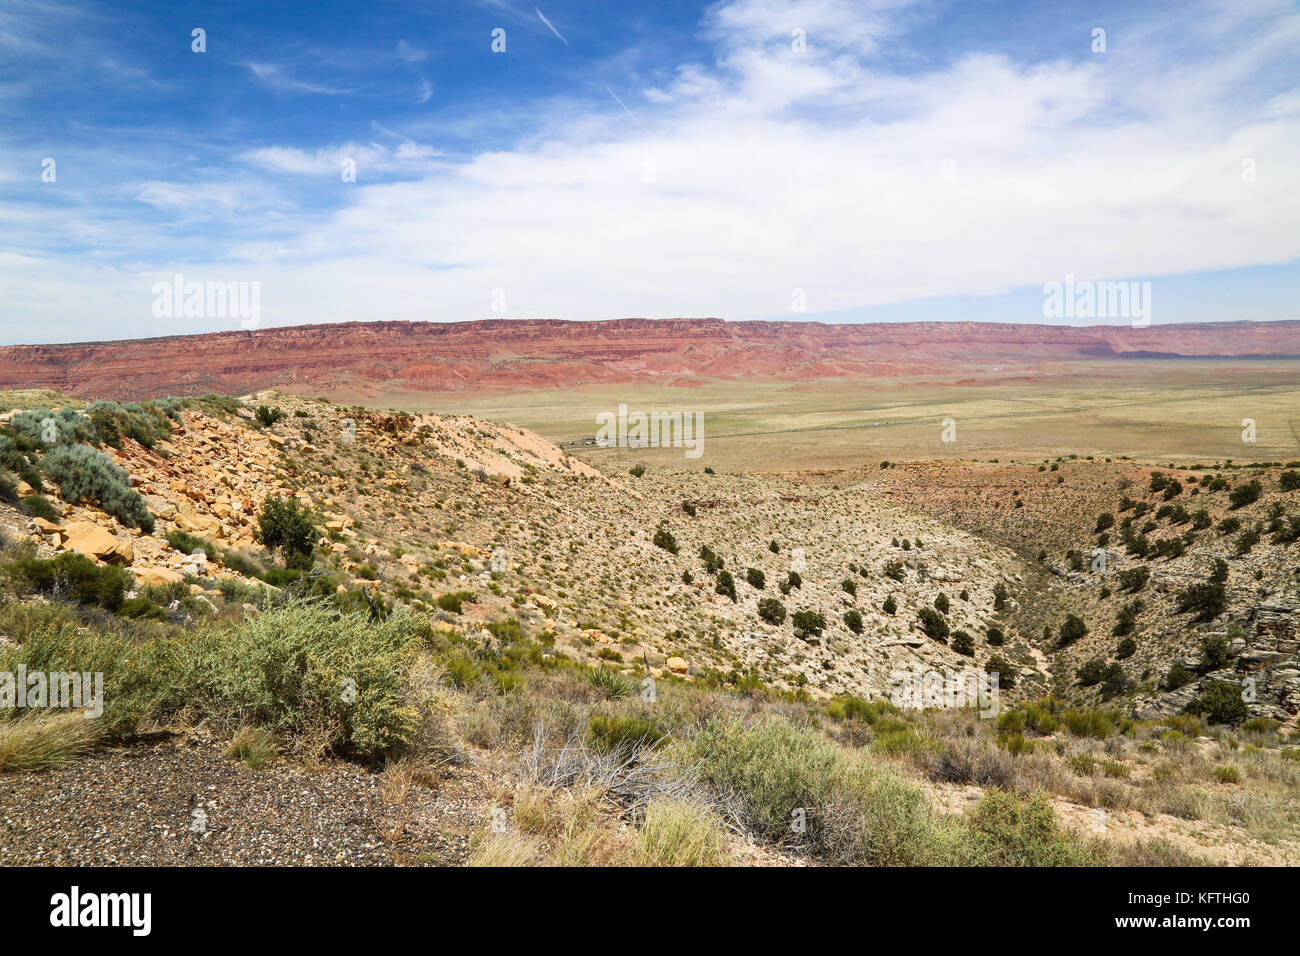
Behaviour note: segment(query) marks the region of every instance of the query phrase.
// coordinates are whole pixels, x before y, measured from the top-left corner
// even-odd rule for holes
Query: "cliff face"
[[[798,379],[831,376],[936,372],[977,366],[1150,356],[1300,356],[1300,322],[1073,327],[967,322],[834,325],[804,322],[726,322],[716,319],[626,319],[591,323],[550,320],[496,320],[456,323],[358,322],[108,342],[0,347],[0,388],[52,388],[69,394],[134,399],[167,394],[240,393],[271,387],[328,394],[337,390],[369,395],[391,389],[443,391],[485,387],[530,388],[651,379],[677,381],[701,377],[759,376]]]

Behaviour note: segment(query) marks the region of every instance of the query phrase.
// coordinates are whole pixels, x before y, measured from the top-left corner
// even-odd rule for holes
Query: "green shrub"
[[[590,718],[586,740],[587,746],[601,753],[618,753],[630,756],[642,750],[657,746],[667,735],[653,719],[632,715],[612,715],[595,713]]]
[[[1059,646],[1063,647],[1068,646],[1088,634],[1088,629],[1084,621],[1075,614],[1067,614],[1065,622],[1059,627]]]
[[[617,671],[602,667],[591,667],[582,672],[583,680],[606,698],[613,700],[622,699],[632,696],[636,690],[636,685],[628,678]]]
[[[70,408],[64,408],[57,412],[46,409],[34,409],[15,413],[9,423],[18,440],[18,447],[24,451],[53,446],[75,445],[92,439],[93,432],[90,424],[82,414]]]
[[[780,600],[773,598],[764,598],[759,600],[757,609],[760,619],[772,625],[779,625],[784,622],[786,615],[786,609]]]
[[[181,530],[176,530],[166,534],[165,539],[171,547],[186,554],[194,555],[197,551],[204,553],[209,560],[217,560],[219,552],[216,546],[197,536]]]
[[[820,637],[826,626],[824,615],[807,609],[795,611],[792,618],[795,636],[806,641]]]
[[[66,552],[47,560],[33,557],[23,557],[15,560],[7,571],[19,587],[58,597],[66,597],[80,604],[101,607],[114,612],[122,607],[125,593],[131,583],[131,575],[117,567],[97,565],[86,556],[76,552]]]
[[[1009,690],[1015,687],[1017,676],[1017,669],[1000,655],[994,654],[988,659],[984,666],[985,673],[998,675],[999,689]]]
[[[106,455],[86,445],[58,445],[43,457],[41,467],[45,474],[59,485],[60,493],[69,502],[98,502],[101,509],[116,518],[124,525],[141,528],[147,533],[152,533],[154,523],[140,494],[130,487],[127,474]]]
[[[87,407],[86,414],[97,443],[121,448],[121,438],[128,437],[151,449],[157,442],[171,436],[171,417],[163,406],[157,402],[131,403],[125,406],[111,401],[97,401]]]
[[[1121,587],[1132,593],[1142,590],[1148,582],[1150,577],[1150,570],[1145,566],[1139,565],[1132,568],[1121,570],[1117,576]]]
[[[59,515],[54,506],[48,499],[40,495],[32,494],[22,501],[23,510],[28,516],[53,521],[57,520]]]
[[[665,550],[674,555],[678,554],[680,550],[675,538],[666,525],[660,525],[656,530],[653,539],[653,544]]]
[[[1027,799],[1007,791],[995,790],[986,794],[976,808],[970,820],[971,838],[968,865],[1016,866],[1021,867],[1100,865],[1102,861],[1059,829],[1050,799],[1040,790]]]
[[[861,634],[864,629],[863,619],[861,613],[855,609],[851,609],[843,615],[843,621],[846,627],[854,634]]]
[[[1243,698],[1241,685],[1225,681],[1209,681],[1202,690],[1201,694],[1184,708],[1185,713],[1204,717],[1209,723],[1236,726],[1248,717],[1248,708]]]
[[[973,637],[964,630],[957,630],[952,633],[951,647],[957,653],[967,656],[973,656],[975,651],[975,645]]]
[[[897,610],[897,603],[895,599],[892,595],[888,595],[882,604],[881,608],[883,612],[890,615],[894,615]]]
[[[1185,686],[1195,680],[1195,676],[1180,663],[1176,663],[1169,668],[1164,683],[1164,690],[1173,691]]]
[[[747,568],[746,573],[746,580],[749,585],[760,590],[765,588],[765,575],[760,569],[752,568]]]
[[[1227,605],[1225,585],[1222,581],[1213,580],[1194,584],[1178,592],[1176,603],[1176,613],[1193,612],[1195,621],[1207,621],[1212,620],[1224,611]]]
[[[1258,480],[1254,480],[1246,484],[1240,485],[1232,489],[1229,494],[1229,500],[1233,511],[1257,502],[1262,492],[1262,486]]]
[[[118,611],[121,617],[162,621],[168,620],[167,611],[146,597],[139,596],[125,600]]]
[[[1079,685],[1085,687],[1098,684],[1104,679],[1106,670],[1106,663],[1099,658],[1092,658],[1077,669],[1076,674]]]
[[[833,791],[833,781],[842,764],[842,753],[837,745],[815,730],[799,727],[779,716],[759,726],[748,726],[741,721],[713,719],[685,747],[686,763],[698,767],[701,783],[738,807],[744,824],[769,841],[781,841],[792,836],[792,811],[805,809],[810,829],[819,827],[817,809],[827,803]]]
[[[287,567],[302,568],[310,567],[315,543],[319,535],[309,511],[301,507],[295,499],[287,497],[268,497],[263,503],[258,516],[257,540],[272,552],[279,551]]]
[[[1089,737],[1097,739],[1104,739],[1112,735],[1116,730],[1115,714],[1093,708],[1069,708],[1062,716],[1062,721],[1071,734],[1077,737]]]
[[[924,632],[928,638],[946,644],[949,637],[949,626],[941,614],[929,607],[923,607],[917,612]]]
[[[267,428],[275,424],[283,418],[283,411],[278,408],[272,408],[265,405],[259,405],[255,411],[255,419],[258,425],[263,428]]]
[[[1238,768],[1230,765],[1219,765],[1214,768],[1213,773],[1214,777],[1219,783],[1232,784],[1239,784],[1242,780],[1242,776]]]
[[[475,596],[471,591],[459,590],[440,595],[435,602],[439,609],[452,613],[461,614],[463,610],[463,603],[475,603]]]
[[[737,598],[734,581],[729,571],[722,569],[718,571],[715,592],[729,598],[734,602],[738,599]]]

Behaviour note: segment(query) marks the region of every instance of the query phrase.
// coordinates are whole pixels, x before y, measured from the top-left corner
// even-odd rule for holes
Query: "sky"
[[[915,0],[723,0],[719,3],[483,0],[276,3],[0,1],[0,344],[75,342],[334,321],[711,317],[842,322],[928,320],[1125,324],[1129,315],[1045,315],[1045,283],[1131,282],[1144,291],[1151,323],[1300,319],[1300,13],[1291,1],[1057,3]],[[211,290],[238,289],[244,309],[229,315]]]

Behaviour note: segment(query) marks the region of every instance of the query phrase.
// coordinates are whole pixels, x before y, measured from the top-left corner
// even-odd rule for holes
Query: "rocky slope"
[[[50,387],[73,395],[136,399],[166,394],[237,393],[272,387],[313,395],[365,397],[395,390],[442,391],[483,387],[528,388],[624,381],[689,381],[704,377],[762,376],[797,379],[844,375],[940,373],[953,368],[1160,356],[1300,356],[1300,322],[1073,327],[969,322],[832,325],[810,322],[727,322],[717,319],[623,320],[587,323],[546,320],[497,320],[457,323],[356,322],[123,341],[0,348],[0,388]]]

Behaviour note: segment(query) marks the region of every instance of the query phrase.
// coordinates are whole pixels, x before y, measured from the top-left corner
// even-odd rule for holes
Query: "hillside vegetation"
[[[0,421],[0,672],[102,672],[104,713],[95,721],[52,707],[0,713],[0,769],[13,783],[0,803],[15,825],[0,860],[246,862],[263,829],[284,860],[305,860],[253,810],[269,789],[318,845],[306,862],[644,865],[1274,863],[1296,859],[1300,671],[1296,667],[1295,543],[1300,525],[1297,463],[1170,468],[1142,462],[914,463],[811,475],[738,475],[660,467],[603,472],[520,428],[466,417],[403,414],[267,393],[120,404],[37,395],[12,396]],[[899,674],[913,671],[998,673],[1000,707],[905,709],[892,697]],[[41,791],[122,807],[117,845],[94,846],[92,818],[43,819]],[[305,773],[318,804],[354,806],[362,828],[296,805],[287,782]],[[156,766],[156,820],[130,812],[140,761]],[[147,836],[155,823],[174,835],[158,847]]]

